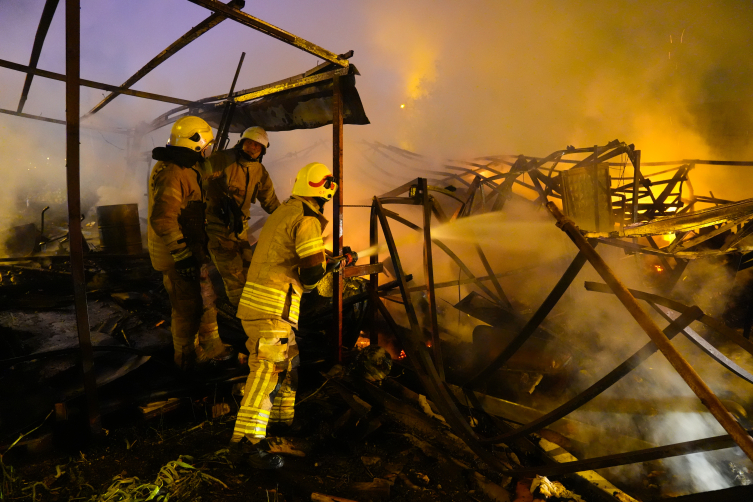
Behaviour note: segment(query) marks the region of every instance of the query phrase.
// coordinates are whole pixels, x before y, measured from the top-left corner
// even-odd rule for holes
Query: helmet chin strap
[[[317,203],[319,207],[319,211],[323,213],[324,207],[324,205],[330,200],[322,197],[313,197],[313,198]]]

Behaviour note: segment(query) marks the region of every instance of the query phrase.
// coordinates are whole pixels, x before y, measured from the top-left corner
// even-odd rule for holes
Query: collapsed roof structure
[[[378,275],[385,270],[378,253],[370,256],[370,264],[353,267],[335,276],[331,303],[316,311],[330,327],[328,359],[340,362],[345,348],[353,347],[362,327],[377,346],[385,324],[406,355],[400,364],[409,363],[429,397],[451,428],[479,458],[499,474],[518,477],[577,473],[600,488],[605,501],[619,492],[622,501],[631,499],[592,470],[738,446],[753,460],[753,441],[739,423],[741,418],[711,390],[669,340],[681,333],[725,369],[753,384],[753,375],[723,352],[732,344],[753,355],[749,337],[753,316],[749,315],[742,335],[701,310],[668,297],[691,260],[734,253],[740,256],[739,272],[753,264],[753,246],[747,239],[753,231],[753,202],[724,200],[685,192],[690,173],[701,166],[753,166],[753,162],[694,160],[642,163],[639,149],[615,140],[605,145],[583,148],[568,147],[543,158],[503,155],[446,164],[443,171],[422,167],[421,155],[377,143],[367,145],[375,152],[424,172],[418,177],[372,200],[369,244],[378,248],[381,228],[396,280],[380,284]],[[95,114],[121,93],[179,105],[146,125],[127,131],[133,151],[139,151],[140,135],[164,126],[185,115],[200,115],[219,130],[239,132],[255,124],[273,132],[333,125],[333,171],[341,188],[333,204],[334,254],[342,253],[342,184],[343,124],[368,124],[355,84],[356,68],[348,61],[352,53],[337,55],[240,11],[243,1],[190,0],[214,12],[118,87],[78,78],[78,1],[67,0],[67,32],[69,47],[66,76],[36,68],[43,41],[58,2],[47,0],[29,65],[0,61],[0,66],[28,74],[17,111],[0,110],[6,114],[68,125],[69,238],[78,330],[92,429],[99,427],[86,292],[87,282],[79,222],[78,173],[79,84],[112,92],[83,117]],[[546,412],[487,393],[489,385],[532,341],[557,339],[543,324],[588,261],[606,283],[586,282],[587,291],[615,294],[652,340],[586,389]],[[633,450],[583,459],[554,452],[557,446],[536,434],[550,429],[576,441],[589,425],[565,418],[613,386],[658,350],[662,352],[729,435],[662,446],[632,438]],[[504,289],[490,261],[480,244],[474,247],[486,275],[477,275],[448,244],[432,236],[432,222],[447,223],[483,213],[503,213],[512,199],[549,210],[556,223],[578,247],[578,254],[530,318],[515,309],[513,293]],[[325,63],[290,78],[258,87],[231,92],[192,101],[132,90],[131,86],[177,51],[225,19],[231,19],[324,59]],[[435,290],[467,283],[478,289],[452,307],[490,326],[515,331],[506,339],[497,331],[473,333],[477,359],[465,366],[454,359],[454,348],[442,335]],[[656,260],[665,271],[657,286],[662,295],[627,289],[595,250],[597,243]],[[22,113],[34,74],[67,82],[67,121],[57,121]],[[389,223],[392,219],[423,235],[423,284],[411,285]],[[441,249],[465,277],[439,284],[434,279],[435,247]],[[543,465],[511,467],[496,454],[502,444],[520,453],[535,450]],[[343,298],[345,278],[370,275],[368,289]],[[385,207],[392,205],[418,206],[421,212],[420,225]],[[343,312],[355,304],[367,304],[356,323],[344,330]],[[128,320],[104,321],[99,328],[127,337]],[[490,427],[480,433],[466,417],[469,410],[483,416]],[[669,324],[662,330],[636,301],[644,301]],[[697,320],[718,334],[722,341],[697,333],[688,326]],[[383,403],[391,398],[368,386],[363,394]],[[656,241],[669,233],[675,238],[663,247]],[[613,178],[610,168],[621,168],[622,174]],[[660,171],[645,173],[646,167],[660,167]],[[629,164],[633,176],[623,175]],[[554,361],[556,369],[567,364]]]

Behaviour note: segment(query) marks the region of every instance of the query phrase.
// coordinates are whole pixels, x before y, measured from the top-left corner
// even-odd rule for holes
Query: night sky
[[[396,178],[377,182],[362,173],[373,168],[363,161],[362,139],[396,145],[439,159],[510,153],[542,156],[567,145],[589,146],[617,139],[636,144],[646,160],[685,158],[753,158],[752,148],[732,152],[716,150],[699,126],[698,106],[716,102],[740,102],[735,111],[748,121],[753,80],[753,4],[745,1],[707,2],[608,1],[598,3],[579,1],[334,1],[283,1],[246,3],[245,11],[339,54],[354,49],[352,61],[362,73],[356,83],[372,125],[345,127],[346,201],[358,203],[405,180]],[[252,87],[303,72],[320,62],[313,56],[228,19],[179,52],[133,87],[190,100],[226,92],[241,52],[247,53],[237,88]],[[182,0],[139,1],[82,0],[82,77],[117,85],[210,13],[206,9]],[[47,185],[63,182],[64,128],[0,114],[0,166],[8,175],[1,194],[12,195],[34,169]],[[271,134],[272,146],[266,160],[279,191],[285,196],[297,168],[313,160],[330,163],[331,129],[322,129]],[[121,195],[131,183],[135,194],[142,190],[143,180],[123,179],[125,137],[86,131],[82,137],[82,170],[93,191],[110,184]],[[27,65],[44,0],[0,0],[0,58]],[[174,105],[121,96],[95,116],[94,123],[128,128],[159,115]],[[36,77],[24,112],[62,119],[64,115],[64,83]],[[39,68],[64,73],[64,4],[61,0],[41,56]],[[0,108],[16,110],[24,75],[0,67]],[[102,99],[103,91],[82,88],[82,114]],[[319,142],[323,142],[305,159],[296,158],[273,169],[276,160]],[[157,147],[167,139],[167,130],[160,130],[149,139]]]

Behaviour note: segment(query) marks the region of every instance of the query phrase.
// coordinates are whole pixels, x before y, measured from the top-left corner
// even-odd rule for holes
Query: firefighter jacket
[[[256,161],[244,159],[241,148],[233,148],[216,153],[210,157],[212,172],[207,181],[207,232],[216,235],[220,235],[246,242],[250,207],[258,199],[261,206],[269,215],[280,206],[271,178],[262,164]]]
[[[319,266],[324,270],[325,258],[322,231],[328,223],[326,219],[312,203],[294,195],[280,206],[269,218],[263,228],[249,268],[247,279],[239,304],[237,317],[244,320],[267,319],[281,319],[296,327],[299,317],[301,296],[303,292],[313,289],[317,284],[302,284],[298,269],[309,269]]]
[[[160,271],[165,271],[173,267],[175,262],[192,254],[202,263],[206,258],[206,236],[204,228],[204,207],[202,187],[202,176],[207,174],[204,162],[199,161],[189,167],[182,167],[189,164],[180,150],[186,150],[189,154],[194,153],[187,149],[171,147],[153,149],[153,157],[158,161],[152,169],[149,186],[148,231],[148,247],[153,267]]]

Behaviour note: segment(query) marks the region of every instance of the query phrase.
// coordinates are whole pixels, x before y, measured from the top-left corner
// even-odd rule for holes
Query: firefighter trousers
[[[253,445],[265,438],[267,425],[270,421],[291,424],[293,419],[297,382],[298,348],[291,325],[279,319],[260,319],[258,320],[242,320],[242,325],[248,338],[246,345],[249,351],[249,363],[250,372],[244,390],[231,442],[237,442],[246,437]]]
[[[214,357],[224,352],[224,346],[219,336],[215,303],[216,296],[208,275],[208,263],[201,266],[200,278],[195,280],[188,280],[182,276],[173,268],[163,271],[163,283],[168,294],[172,308],[171,331],[175,353],[174,358],[175,363],[182,369],[189,369],[197,363]]]
[[[208,247],[212,260],[221,276],[224,284],[226,293],[231,304],[237,308],[245,285],[247,273],[252,255],[252,250],[248,241],[241,241],[231,238],[230,234],[224,235],[209,233]]]

